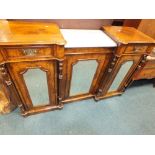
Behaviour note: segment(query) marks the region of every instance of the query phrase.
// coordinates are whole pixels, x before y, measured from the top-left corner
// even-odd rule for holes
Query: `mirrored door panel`
[[[122,93],[132,81],[132,79],[134,76],[135,71],[137,67],[141,61],[142,60],[142,56],[140,55],[124,55],[120,57],[119,57],[113,66],[114,67],[109,69],[112,69],[108,73],[109,67],[106,74],[102,77],[102,81],[99,85],[96,96],[95,96],[97,100],[104,98],[105,98],[118,95]]]
[[[113,82],[108,91],[108,92],[115,91],[118,89],[121,83],[129,71],[132,66],[134,62],[132,61],[127,61],[123,63],[120,68]]]
[[[24,79],[30,96],[33,104],[33,106],[46,105],[50,104],[49,103],[49,95],[48,88],[47,77],[46,72],[40,69],[28,69],[26,73],[23,74]]]
[[[50,106],[56,106],[57,104],[57,76],[55,75],[56,73],[56,62],[54,61],[39,61],[37,62],[30,62],[14,63],[10,64],[10,71],[11,75],[15,82],[15,84],[17,88],[21,98],[26,109],[27,110],[33,109],[33,107],[37,107]]]
[[[84,53],[76,54],[75,55],[71,49],[70,52],[72,52],[72,54],[68,54],[63,66],[63,77],[64,89],[63,94],[64,94],[63,98],[63,102],[65,103],[83,99],[93,97],[98,88],[98,86],[102,77],[106,70],[106,68],[113,56],[113,54],[109,52],[110,53],[102,53],[102,50],[97,48],[93,50],[97,51],[95,50],[100,51],[100,53],[90,53],[82,54]],[[83,49],[80,51],[87,52],[91,52],[91,49]],[[79,50],[74,51],[78,53]]]
[[[88,93],[90,89],[92,82],[98,66],[98,62],[95,60],[83,60],[79,61],[75,64],[73,65],[72,70],[72,74],[70,90],[70,96],[74,96],[76,95]]]

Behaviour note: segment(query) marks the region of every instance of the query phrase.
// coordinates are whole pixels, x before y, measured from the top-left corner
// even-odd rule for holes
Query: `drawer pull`
[[[28,56],[32,56],[37,54],[37,50],[35,49],[23,49],[23,53]]]

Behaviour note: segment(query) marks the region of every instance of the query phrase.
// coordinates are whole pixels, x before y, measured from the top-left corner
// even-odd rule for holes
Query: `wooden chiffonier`
[[[23,116],[44,112],[56,109],[62,109],[65,103],[90,98],[97,100],[108,97],[121,94],[132,81],[134,76],[145,63],[147,55],[152,51],[154,40],[133,28],[123,27],[103,27],[103,30],[89,30],[61,29],[54,23],[30,22],[26,22],[0,21],[0,100],[0,108],[5,112],[6,109],[10,111],[17,106],[19,107]]]
[[[119,27],[112,26],[114,27],[108,26],[103,26],[103,31],[108,35],[117,43],[117,47],[115,51],[115,56],[109,65],[101,81],[100,82],[99,88],[95,97],[96,100],[122,94],[125,90],[126,87],[134,80],[134,76],[138,71],[146,62],[146,58],[147,56],[151,51],[155,42],[154,41],[153,39],[147,36],[134,28],[130,27]]]

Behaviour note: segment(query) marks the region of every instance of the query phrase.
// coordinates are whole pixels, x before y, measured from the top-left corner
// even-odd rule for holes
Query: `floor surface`
[[[0,134],[29,134],[27,135],[36,134],[61,134],[65,135],[76,134],[78,135],[85,134],[97,135],[102,134],[155,134],[155,88],[152,87],[151,81],[142,80],[136,82],[129,88],[126,91],[123,95],[103,100],[96,102],[92,99],[80,101],[65,105],[63,110],[54,111],[46,113],[36,115],[25,118],[21,117],[18,110],[6,115],[0,116]]]

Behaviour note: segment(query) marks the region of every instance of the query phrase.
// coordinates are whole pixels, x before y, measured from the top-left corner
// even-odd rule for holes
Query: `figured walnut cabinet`
[[[14,94],[17,89],[20,102],[14,97],[14,102],[20,107],[22,115],[24,116],[56,109],[60,109],[64,106],[59,101],[59,89],[61,81],[59,77],[60,70],[59,64],[61,64],[62,59],[64,55],[64,48],[65,40],[61,34],[59,29],[56,24],[51,23],[31,22],[8,22],[2,20],[0,23],[1,30],[0,43],[0,52],[2,56],[3,60],[1,62],[3,65],[4,70],[7,70],[7,74],[10,78],[10,82],[16,89],[10,93]],[[3,79],[5,82],[8,78],[3,76]]]
[[[106,71],[106,74],[104,74],[99,87],[96,93],[95,99],[98,100],[100,99],[109,97],[122,94],[125,90],[126,87],[134,80],[134,76],[144,64],[145,64],[147,55],[150,53],[154,43],[154,40],[151,38],[133,28],[129,27],[105,27],[107,26],[103,27],[104,32],[108,34],[117,44],[118,45],[116,50],[115,51],[115,56],[112,61],[109,65]]]
[[[64,29],[60,30],[57,25],[52,23],[32,22],[17,22],[2,20],[0,22],[0,82],[0,110],[4,112],[6,111],[10,111],[17,106],[19,107],[23,116],[25,116],[57,109],[62,109],[65,103],[88,98],[94,98],[98,100],[103,98],[121,94],[130,83],[134,80],[134,76],[145,63],[146,56],[150,53],[154,44],[154,40],[132,28],[125,27],[104,27],[104,32],[101,30],[86,30]]]

